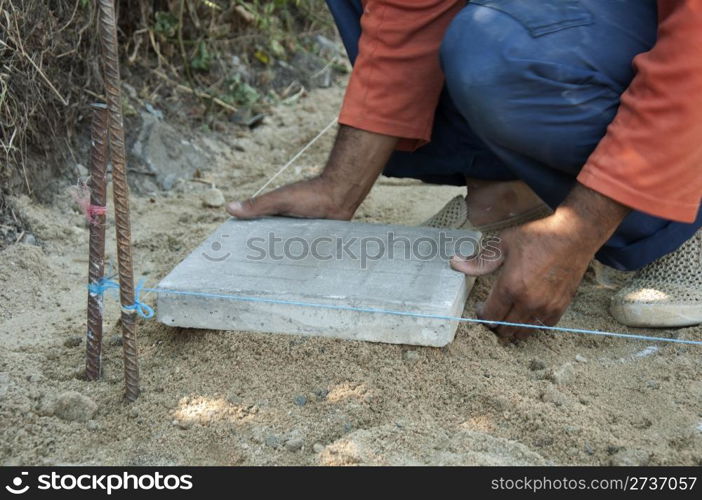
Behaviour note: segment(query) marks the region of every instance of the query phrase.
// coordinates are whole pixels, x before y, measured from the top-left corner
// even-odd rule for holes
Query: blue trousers
[[[657,13],[655,0],[473,0],[454,18],[445,35],[440,53],[446,83],[437,108],[431,142],[414,152],[394,152],[383,173],[388,176],[417,178],[429,183],[464,185],[466,177],[489,180],[523,180],[551,207],[559,206],[574,186],[578,173],[602,137],[617,111],[620,97],[633,78],[632,60],[637,54],[649,50],[656,41]],[[623,270],[635,270],[676,249],[702,226],[701,209],[694,224],[685,224],[667,220],[636,211],[631,212],[595,257],[605,264]],[[357,56],[362,8],[360,0],[327,0],[351,61]]]

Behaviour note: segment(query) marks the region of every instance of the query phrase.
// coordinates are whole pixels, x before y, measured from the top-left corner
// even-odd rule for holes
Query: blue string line
[[[562,327],[500,321],[491,321],[474,318],[467,318],[406,311],[400,311],[366,307],[357,307],[345,305],[327,304],[279,299],[200,292],[194,292],[174,290],[159,288],[142,288],[143,281],[139,281],[137,288],[135,307],[137,305],[151,311],[149,316],[142,315],[138,309],[140,316],[147,318],[153,317],[154,313],[152,308],[140,302],[138,298],[141,291],[165,294],[225,299],[238,301],[297,306],[367,313],[373,313],[429,319],[496,325],[580,334],[604,336],[649,341],[664,342],[702,346],[702,341],[649,336],[606,331]],[[102,279],[100,288],[95,290],[105,290],[115,288],[120,288],[118,284],[112,281]]]
[[[137,284],[135,291],[135,301],[133,305],[123,306],[123,309],[127,311],[135,311],[141,317],[147,319],[151,319],[154,315],[154,309],[140,300],[140,296],[143,289],[144,281],[142,278]]]
[[[138,283],[135,289],[135,302],[130,305],[122,306],[123,310],[130,312],[134,311],[141,317],[145,319],[151,319],[154,315],[154,309],[148,305],[142,302],[140,298],[141,292],[145,290],[143,287],[144,281],[142,278]],[[88,285],[89,293],[93,295],[102,295],[109,290],[118,290],[121,286],[116,282],[107,278],[103,278],[97,283],[92,283]]]
[[[119,289],[119,284],[113,281],[108,278],[103,277],[96,283],[90,283],[88,286],[89,293],[92,295],[103,295],[107,291],[112,289],[117,290]]]

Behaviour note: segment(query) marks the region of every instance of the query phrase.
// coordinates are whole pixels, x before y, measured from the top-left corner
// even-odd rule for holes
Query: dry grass
[[[95,23],[96,9],[94,0],[0,0],[0,196],[25,192],[40,196],[48,181],[76,162],[76,132],[88,103],[100,98],[102,91]],[[330,25],[321,0],[117,0],[120,41],[125,79],[135,87],[149,86],[156,89],[171,85],[190,88],[192,94],[206,101],[208,112],[230,112],[250,89],[248,83],[231,80],[232,54],[244,54],[242,64],[257,64],[264,67],[276,58],[285,59],[301,43],[300,33],[329,32]]]
[[[90,61],[94,61],[93,12],[92,3],[81,0],[24,0],[20,2],[12,0],[0,0],[0,129],[0,178],[4,191],[22,190],[31,194],[36,180],[57,164],[50,156],[60,141],[64,149],[70,144],[72,131],[87,97],[80,89],[93,86],[97,71],[92,71]]]

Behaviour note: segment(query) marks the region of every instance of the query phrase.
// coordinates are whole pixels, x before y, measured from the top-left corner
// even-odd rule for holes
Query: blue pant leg
[[[445,88],[436,111],[431,143],[424,146],[413,152],[394,152],[383,172],[386,176],[416,178],[429,183],[459,185],[465,185],[466,176],[484,179],[503,180],[517,179],[472,130],[463,116],[456,108]],[[358,54],[358,40],[361,34],[360,20],[363,10],[361,0],[326,0],[350,60],[353,64]]]
[[[383,173],[387,176],[416,178],[428,183],[465,186],[467,177],[488,180],[513,180],[518,179],[475,133],[466,120],[454,105],[448,92],[444,89],[435,113],[431,142],[412,152],[396,151],[389,160]]]
[[[473,0],[456,18],[448,29],[442,48],[442,63],[453,102],[478,136],[507,166],[515,175],[525,181],[552,207],[560,204],[575,184],[575,178],[616,114],[620,96],[633,78],[631,63],[634,56],[649,49],[655,43],[657,20],[654,0]],[[636,269],[677,248],[700,227],[700,216],[695,224],[683,224],[662,219],[639,212],[632,212],[596,256],[604,263],[622,269]]]
[[[327,5],[332,15],[343,42],[349,58],[352,64],[354,63],[358,53],[358,43],[361,33],[361,26],[360,21],[363,11],[361,0],[326,0]]]

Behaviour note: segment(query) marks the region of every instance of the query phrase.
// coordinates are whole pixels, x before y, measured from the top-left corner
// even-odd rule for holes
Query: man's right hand
[[[295,217],[349,220],[366,197],[388,160],[397,143],[397,138],[373,133],[345,126],[341,126],[325,169],[318,177],[284,186],[266,194],[240,202],[232,202],[227,205],[227,212],[238,218],[247,219],[269,215],[281,215]]]
[[[249,219],[269,215],[279,215],[292,217],[348,220],[352,218],[354,211],[341,209],[340,201],[335,198],[335,187],[321,176],[319,177],[314,178],[287,185],[265,194],[239,202],[232,202],[227,205],[227,213],[241,219]]]

